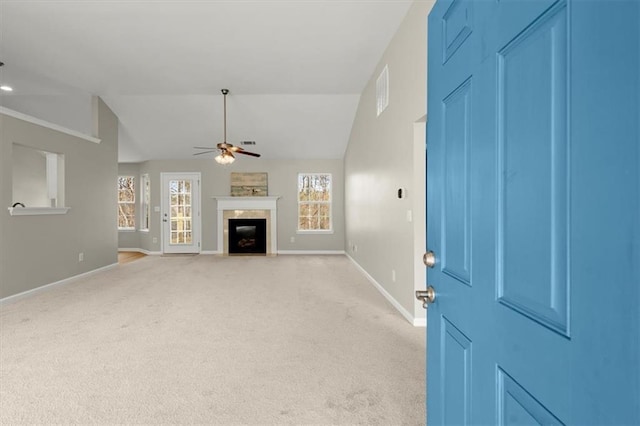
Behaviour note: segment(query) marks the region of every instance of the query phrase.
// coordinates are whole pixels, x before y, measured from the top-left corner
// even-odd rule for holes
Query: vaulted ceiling
[[[213,146],[223,138],[222,88],[228,88],[228,141],[235,144],[245,140],[257,141],[251,150],[262,153],[264,158],[343,158],[360,95],[412,2],[400,0],[239,0],[233,1],[123,0],[0,0],[0,60],[6,64],[0,70],[0,83],[10,84],[15,91],[1,94],[7,105],[10,97],[23,97],[26,101],[42,102],[43,95],[79,97],[95,94],[101,96],[120,119],[119,161],[130,162],[157,159],[193,158],[193,146]]]

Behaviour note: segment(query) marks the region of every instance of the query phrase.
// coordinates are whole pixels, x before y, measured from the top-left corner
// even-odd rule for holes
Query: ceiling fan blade
[[[195,146],[192,148],[197,149],[199,149],[214,150],[218,148],[214,147],[203,147]]]
[[[251,152],[240,149],[236,151],[237,153],[251,156],[255,157],[259,157],[262,155],[260,154]]]
[[[205,154],[213,152],[217,152],[219,150],[215,149],[211,149],[211,150],[195,153],[193,154],[194,156],[199,155]]]

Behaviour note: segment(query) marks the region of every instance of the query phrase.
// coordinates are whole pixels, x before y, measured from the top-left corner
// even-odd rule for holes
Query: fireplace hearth
[[[229,254],[241,254],[245,255],[252,254],[267,254],[267,240],[266,219],[257,219],[241,218],[239,219],[229,219],[228,230],[228,244]]]

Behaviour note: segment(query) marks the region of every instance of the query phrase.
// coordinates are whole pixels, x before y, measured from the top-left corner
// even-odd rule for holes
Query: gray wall
[[[118,119],[102,101],[98,100],[98,135],[103,141],[98,144],[5,115],[0,114],[0,206],[5,206],[0,213],[0,299],[12,295],[109,265],[117,262],[116,210],[114,204],[116,199],[117,149]],[[71,209],[64,215],[22,216],[10,216],[6,208],[12,204],[12,143],[65,154],[65,205]],[[79,252],[84,252],[84,262],[78,262]]]
[[[230,196],[230,172],[266,172],[268,176],[269,195],[282,196],[278,201],[278,250],[291,251],[344,251],[344,220],[343,163],[341,159],[329,160],[267,160],[241,157],[231,166],[219,166],[213,159],[175,160],[156,160],[133,164],[119,164],[120,174],[135,175],[138,183],[142,174],[149,174],[151,185],[151,223],[149,232],[119,232],[119,248],[138,248],[151,252],[161,252],[160,237],[160,213],[154,212],[154,206],[161,206],[161,191],[160,172],[201,172],[202,251],[217,251],[217,203],[213,196]],[[299,172],[327,172],[333,175],[333,221],[334,233],[318,235],[296,234],[297,222],[297,176]],[[291,243],[291,237],[295,237],[295,242]],[[152,242],[155,237],[157,242]]]
[[[408,210],[416,220],[423,220],[425,183],[415,177],[424,173],[424,138],[414,142],[414,124],[424,119],[426,108],[426,21],[433,2],[418,1],[413,4],[380,61],[361,96],[345,156],[346,252],[364,269],[411,315],[424,318],[424,313],[414,299],[414,288],[425,283],[415,283],[415,262],[420,261],[414,243],[415,237],[424,240],[424,235],[415,234],[414,223],[407,220]],[[389,106],[380,116],[376,116],[376,80],[386,64],[389,68]],[[397,199],[396,192],[399,187],[407,188],[407,199]],[[423,157],[415,162],[416,154]],[[395,269],[396,280],[391,278]]]

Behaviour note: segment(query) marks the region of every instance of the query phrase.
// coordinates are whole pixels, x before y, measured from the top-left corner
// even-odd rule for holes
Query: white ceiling
[[[400,0],[237,0],[233,1],[121,0],[0,0],[0,60],[6,64],[0,70],[0,82],[12,85],[15,91],[7,96],[37,99],[43,95],[78,96],[96,94],[103,98],[120,119],[120,162],[132,162],[153,159],[192,158],[193,146],[211,146],[223,139],[221,88],[228,88],[228,141],[235,144],[243,140],[255,140],[257,146],[250,148],[268,158],[342,158],[349,136],[360,94],[412,2]]]

